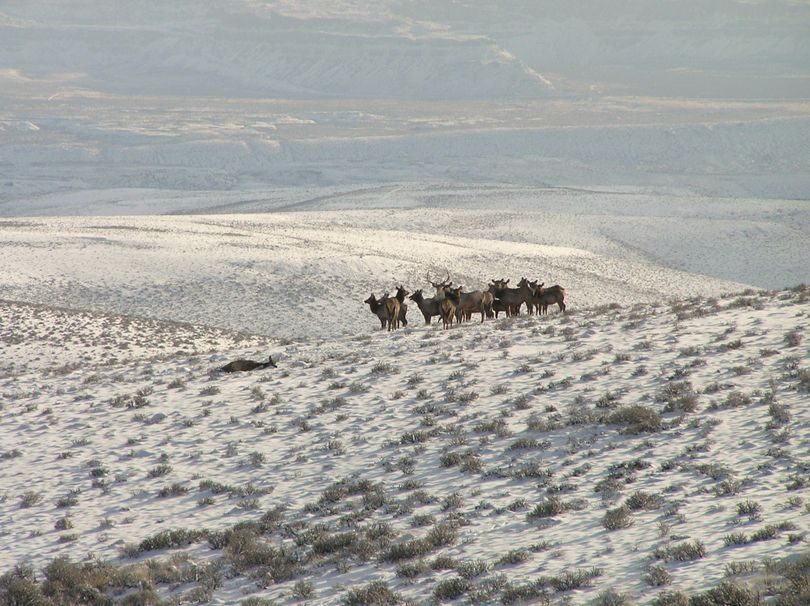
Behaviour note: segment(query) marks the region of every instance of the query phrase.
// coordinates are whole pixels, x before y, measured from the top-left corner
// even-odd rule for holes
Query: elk
[[[541,298],[539,293],[542,292],[543,283],[537,283],[540,281],[533,281],[528,283],[531,289],[531,293],[527,300],[527,306],[529,315],[533,315],[536,312],[539,316],[541,312]]]
[[[406,316],[408,307],[405,301],[405,297],[409,294],[407,290],[401,285],[397,287],[397,292],[395,298],[399,303],[400,308],[398,317],[399,321],[403,326],[407,326],[407,321]]]
[[[373,293],[363,302],[369,305],[371,313],[377,316],[381,323],[381,330],[387,327],[389,331],[399,327],[400,323],[405,327],[407,323],[406,315],[407,311],[407,306],[404,302],[405,297],[408,293],[402,286],[398,286],[396,297],[392,298],[386,292],[381,298],[377,299]]]
[[[389,298],[387,293],[377,300],[373,292],[370,297],[365,300],[364,303],[368,304],[371,312],[372,313],[377,316],[381,323],[381,330],[385,328],[388,320],[387,301]]]
[[[483,298],[484,310],[487,318],[489,319],[493,318],[495,314],[493,309],[494,303],[494,295],[488,291],[483,293]]]
[[[277,367],[276,363],[272,360],[272,356],[269,356],[267,362],[260,362],[244,359],[240,359],[230,362],[219,369],[222,372],[232,373],[230,372],[248,371],[263,369],[269,367]]]
[[[423,290],[418,288],[409,298],[417,304],[425,320],[425,325],[430,325],[433,316],[440,316],[440,305],[441,301],[435,297],[425,299],[423,295]]]
[[[459,301],[456,312],[456,320],[460,323],[462,319],[470,320],[472,313],[481,313],[481,322],[483,323],[486,313],[484,301],[484,293],[481,291],[473,291],[466,293],[460,293]]]
[[[399,328],[400,320],[401,304],[397,298],[386,297],[385,302],[387,330],[391,331]]]
[[[496,314],[501,310],[506,311],[507,316],[519,315],[521,306],[526,302],[532,291],[527,280],[523,277],[518,285],[518,288],[508,288],[508,284],[509,280],[493,280],[488,289],[494,296],[496,302],[501,301],[498,305],[492,304]]]
[[[489,285],[487,292],[492,298],[491,309],[495,318],[498,319],[500,311],[508,314],[509,309],[505,302],[504,302],[498,297],[497,293],[505,289],[509,280],[501,279],[502,280],[493,279]]]
[[[427,281],[433,286],[436,291],[435,299],[440,301],[445,298],[446,290],[452,286],[452,281],[449,280],[449,272],[447,272],[446,278],[440,282],[435,282],[431,281],[429,271],[426,276]]]
[[[548,305],[557,303],[560,312],[564,313],[566,309],[565,298],[565,289],[557,284],[548,288],[544,288],[542,283],[534,288],[534,298],[538,306],[538,312],[544,315],[548,313]]]
[[[453,320],[456,315],[456,310],[459,304],[461,287],[455,288],[448,287],[445,291],[445,296],[440,303],[440,312],[444,330],[452,326]]]

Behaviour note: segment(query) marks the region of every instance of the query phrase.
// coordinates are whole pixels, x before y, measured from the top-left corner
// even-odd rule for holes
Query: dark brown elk
[[[429,325],[433,316],[440,316],[440,305],[441,301],[435,297],[425,299],[423,295],[422,289],[417,289],[409,298],[415,302],[419,308],[425,320],[425,325]]]
[[[495,293],[506,288],[506,286],[509,280],[503,279],[499,280],[495,279],[491,281],[487,291],[492,300],[491,307],[492,316],[493,314],[496,319],[499,317],[499,313],[503,312],[508,314],[508,307],[504,301],[496,297]]]
[[[389,298],[387,294],[378,300],[372,292],[370,297],[365,300],[364,303],[368,304],[371,312],[372,313],[377,316],[381,323],[381,330],[386,327],[388,318],[387,301]]]
[[[440,314],[444,329],[447,329],[452,326],[456,314],[456,310],[459,304],[461,288],[457,288],[447,287],[445,290],[445,297],[440,302]]]
[[[541,310],[541,298],[540,293],[544,283],[538,283],[538,281],[531,281],[529,284],[531,291],[531,293],[526,302],[529,315],[532,315],[536,312],[540,316]]]
[[[240,359],[230,362],[218,370],[229,373],[234,372],[258,370],[270,367],[277,367],[276,363],[272,360],[272,356],[269,356],[267,362],[260,362],[244,359]]]
[[[535,288],[534,293],[534,300],[538,302],[539,308],[539,312],[544,315],[548,313],[548,306],[552,304],[557,304],[560,311],[564,313],[566,309],[565,298],[566,291],[563,287],[556,285],[544,289],[542,284]]]
[[[526,302],[532,291],[526,279],[522,278],[517,288],[508,288],[508,284],[509,280],[503,280],[493,281],[489,286],[488,290],[494,295],[496,302],[501,301],[498,305],[493,304],[493,308],[496,312],[496,316],[499,309],[504,309],[508,316],[512,316],[519,315],[521,306]]]

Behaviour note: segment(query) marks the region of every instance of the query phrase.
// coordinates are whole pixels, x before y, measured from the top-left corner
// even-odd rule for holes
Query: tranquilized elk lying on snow
[[[218,370],[229,373],[233,372],[248,371],[263,369],[269,367],[277,367],[276,363],[272,360],[272,356],[269,356],[267,362],[260,362],[244,359],[240,359],[230,362]]]

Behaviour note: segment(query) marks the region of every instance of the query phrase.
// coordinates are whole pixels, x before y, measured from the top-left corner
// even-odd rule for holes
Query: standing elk
[[[540,316],[541,310],[541,306],[542,304],[540,294],[545,283],[537,283],[540,281],[531,281],[529,284],[531,291],[526,303],[529,315],[534,315],[535,313]]]
[[[521,306],[526,303],[532,291],[526,278],[522,278],[518,284],[518,288],[509,288],[508,285],[509,280],[493,280],[489,286],[488,290],[494,295],[495,300],[493,307],[497,318],[498,311],[506,311],[507,316],[512,316],[519,315]]]
[[[381,330],[386,327],[388,316],[387,306],[388,294],[386,294],[378,300],[372,292],[370,297],[365,300],[364,303],[368,304],[371,312],[372,313],[377,316],[381,323]]]
[[[484,300],[484,293],[481,291],[471,291],[473,292],[460,293],[459,301],[456,312],[456,319],[459,324],[462,319],[470,320],[473,313],[481,313],[481,321],[483,324],[486,314],[486,310]]]
[[[487,291],[483,293],[483,299],[484,309],[487,319],[492,319],[494,316],[494,296],[491,292]]]
[[[409,298],[415,302],[419,308],[425,320],[425,325],[430,325],[432,317],[436,316],[440,316],[440,305],[441,301],[435,297],[425,299],[423,295],[422,289],[417,289]]]
[[[452,281],[449,280],[449,272],[447,272],[446,278],[440,282],[433,282],[430,278],[429,271],[426,276],[427,281],[432,285],[436,292],[435,299],[440,301],[445,298],[446,290],[452,286]]]
[[[387,292],[378,300],[373,293],[363,302],[369,305],[371,313],[377,316],[381,323],[381,330],[387,327],[389,331],[399,327],[400,323],[405,327],[407,323],[406,315],[407,311],[407,306],[404,302],[405,296],[409,293],[400,285],[397,290],[397,294],[393,299]]]
[[[542,313],[545,316],[548,312],[548,306],[551,304],[557,304],[560,311],[564,313],[566,309],[565,298],[565,289],[558,285],[547,288],[543,288],[543,282],[539,286],[535,284],[533,295],[533,299],[536,303],[538,307],[538,314]]]
[[[456,310],[459,304],[461,287],[455,288],[447,287],[445,291],[445,296],[440,303],[440,314],[442,319],[443,327],[445,330],[452,326],[456,314]]]
[[[397,287],[395,298],[399,303],[400,308],[398,317],[399,321],[403,326],[407,326],[408,322],[406,317],[408,306],[405,302],[405,297],[409,294],[407,290],[401,285]]]

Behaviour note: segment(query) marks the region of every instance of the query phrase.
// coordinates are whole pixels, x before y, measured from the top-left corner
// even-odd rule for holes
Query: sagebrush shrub
[[[469,591],[473,586],[472,582],[465,578],[461,577],[453,577],[453,578],[441,580],[435,586],[433,592],[433,599],[437,602],[442,602],[450,600],[456,600]]]
[[[607,511],[603,517],[602,524],[606,529],[610,531],[622,529],[630,527],[633,523],[632,515],[629,508],[625,506],[621,506]]]
[[[604,572],[599,568],[593,567],[588,569],[567,570],[559,575],[549,578],[548,581],[552,588],[559,592],[568,591],[589,587],[593,579],[601,576]]]
[[[344,606],[386,606],[399,604],[402,600],[400,596],[389,589],[387,585],[384,581],[374,581],[364,586],[356,589],[350,589],[347,593],[343,600]]]
[[[661,507],[663,503],[663,499],[658,495],[644,492],[645,491],[637,491],[626,499],[625,504],[631,511],[637,511],[644,510],[648,511],[657,509]]]
[[[600,592],[597,596],[591,603],[594,606],[630,606],[633,602],[630,597],[611,588]]]
[[[681,561],[691,561],[705,557],[707,552],[705,546],[701,540],[686,541],[664,547],[657,548],[654,552],[654,557],[657,559]]]
[[[718,586],[703,593],[691,597],[689,601],[689,606],[725,606],[729,605],[738,606],[757,606],[762,603],[762,599],[759,593],[748,585],[735,582],[726,581],[722,581]]]
[[[536,504],[534,508],[527,515],[528,520],[539,518],[553,517],[564,513],[570,509],[570,506],[557,497],[551,496],[543,502]]]
[[[680,591],[665,590],[659,593],[651,603],[651,606],[690,606],[690,601],[687,595]]]
[[[658,587],[670,585],[672,582],[672,578],[670,574],[664,566],[656,564],[650,566],[647,572],[644,576],[644,581],[649,585],[653,587]]]
[[[656,401],[665,402],[664,412],[680,411],[687,413],[693,412],[697,409],[698,395],[689,381],[674,381],[669,383],[656,394]]]
[[[661,429],[662,423],[660,415],[655,411],[647,407],[640,405],[631,405],[618,408],[607,417],[608,424],[625,425],[624,433],[634,434],[646,432],[656,432]]]

